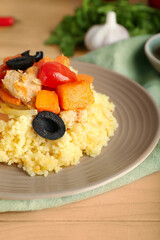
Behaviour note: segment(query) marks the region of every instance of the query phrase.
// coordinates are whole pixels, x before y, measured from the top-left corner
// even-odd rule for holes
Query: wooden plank
[[[54,57],[60,53],[60,49],[56,45],[52,46],[44,45],[44,43],[49,37],[51,30],[53,30],[61,20],[64,15],[73,14],[75,7],[79,6],[81,1],[79,0],[74,1],[64,0],[57,1],[55,0],[49,1],[51,0],[29,0],[25,1],[17,0],[7,0],[1,2],[1,6],[0,11],[2,15],[14,16],[17,20],[14,26],[7,28],[0,28],[1,37],[0,40],[0,48],[1,52],[0,56],[0,60],[9,55],[13,55],[17,53],[25,51],[26,49],[30,49],[34,52],[40,50],[44,51],[45,56],[49,56]],[[76,55],[78,56],[83,54],[87,51],[77,51]]]
[[[37,239],[42,240],[52,239],[57,240],[72,239],[77,240],[81,239],[82,240],[98,240],[96,239],[105,240],[107,239],[116,240],[159,240],[160,232],[160,223],[149,222],[147,223],[136,223],[138,222],[132,223],[108,223],[104,222],[100,223],[96,222],[97,223],[83,222],[84,223],[79,222],[57,223],[52,222],[38,223],[13,223],[0,223],[0,235],[2,240],[10,239],[23,240],[33,240]]]
[[[79,202],[56,208],[48,209],[39,211],[27,212],[20,212],[0,213],[0,221],[68,221],[121,221],[160,221],[160,172],[146,177],[140,180],[128,185],[110,192]]]

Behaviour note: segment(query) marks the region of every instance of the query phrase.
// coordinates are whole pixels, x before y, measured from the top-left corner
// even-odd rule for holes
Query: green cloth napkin
[[[117,43],[105,47],[90,53],[82,57],[77,59],[78,60],[88,62],[111,69],[124,75],[139,83],[144,86],[147,90],[152,95],[159,106],[160,106],[160,77],[152,67],[145,56],[144,51],[144,44],[149,36],[140,36],[121,41]],[[64,197],[53,199],[29,200],[0,200],[0,212],[11,211],[23,211],[36,210],[60,206],[70,203],[82,200],[109,191],[127,184],[141,178],[154,172],[160,171],[160,142],[159,142],[153,152],[148,156],[144,162],[129,173],[122,177],[114,181],[103,186],[90,191],[71,196]]]
[[[122,74],[131,79],[137,82],[143,86],[154,98],[158,105],[160,106],[160,76],[154,69],[149,62],[144,52],[144,45],[146,41],[149,37],[149,35],[142,36],[130,38],[100,49],[92,52],[78,59],[78,60],[95,64],[112,70]]]

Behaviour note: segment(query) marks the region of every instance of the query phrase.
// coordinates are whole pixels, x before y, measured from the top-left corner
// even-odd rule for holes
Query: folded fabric
[[[98,50],[94,51],[77,59],[80,61],[92,63],[112,70],[121,74],[137,82],[143,86],[153,97],[160,107],[160,76],[154,69],[149,62],[144,52],[144,45],[146,41],[149,37],[149,35],[145,36],[140,36],[127,39],[111,45],[105,47]]]
[[[160,106],[160,77],[152,67],[148,61],[144,53],[144,42],[149,38],[148,34],[147,36],[142,36],[130,38],[89,53],[84,56],[77,59],[76,60],[92,63],[103,67],[111,69],[124,75],[144,86],[148,92],[152,95],[159,106]],[[28,200],[0,200],[0,212],[11,211],[23,211],[36,210],[60,206],[85,199],[111,190],[127,184],[141,178],[154,172],[160,171],[160,141],[156,147],[150,155],[146,158],[144,162],[129,173],[122,177],[121,177],[114,181],[103,186],[90,191],[71,196],[64,197],[52,199]]]

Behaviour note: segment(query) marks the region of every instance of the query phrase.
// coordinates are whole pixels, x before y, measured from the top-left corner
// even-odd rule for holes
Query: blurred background
[[[82,5],[83,0],[29,0],[25,1],[17,0],[1,0],[0,15],[1,17],[6,16],[11,16],[15,18],[15,22],[13,26],[7,27],[0,27],[0,45],[1,59],[8,55],[13,55],[18,52],[21,52],[27,49],[31,49],[32,51],[43,50],[47,56],[55,56],[61,52],[60,48],[56,45],[48,45],[44,44],[49,38],[50,34],[66,15],[74,15],[76,8]],[[77,56],[82,55],[88,51],[84,48],[77,48],[72,55]],[[137,3],[144,3],[149,4],[148,0],[130,0],[129,2],[133,4]],[[158,4],[155,2],[160,2],[159,0],[150,0],[154,4]],[[93,2],[97,2],[99,0],[93,0]]]

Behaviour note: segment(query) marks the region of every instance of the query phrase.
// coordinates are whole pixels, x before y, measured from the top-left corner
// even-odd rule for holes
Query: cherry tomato
[[[6,73],[6,71],[10,69],[6,64],[2,64],[1,66],[0,64],[0,86],[2,83],[1,79],[3,79]]]
[[[68,68],[60,63],[56,62],[45,62],[41,67],[38,74],[38,77],[41,81],[43,85],[48,87],[55,88],[59,85],[62,84],[69,83],[77,81],[77,78],[75,73],[73,72]]]

